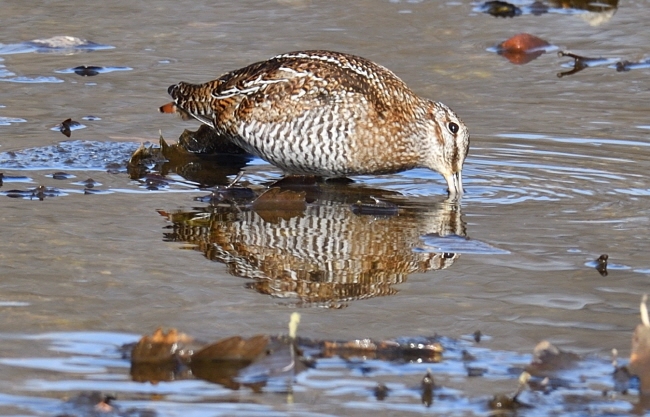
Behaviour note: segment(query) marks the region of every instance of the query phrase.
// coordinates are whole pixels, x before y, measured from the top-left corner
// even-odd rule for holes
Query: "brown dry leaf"
[[[577,354],[559,349],[559,348],[545,340],[536,345],[533,352],[533,358],[531,362],[524,370],[535,376],[546,376],[551,375],[555,372],[573,367],[580,358]]]
[[[547,41],[533,35],[526,33],[521,33],[516,35],[501,43],[499,46],[500,49],[506,51],[519,52],[526,53],[534,49],[538,49],[543,48],[550,45]]]
[[[498,45],[499,54],[503,56],[511,62],[511,63],[520,65],[528,63],[545,52],[544,48],[550,45],[547,41],[533,35],[526,33],[521,33],[512,37]]]
[[[265,335],[258,335],[245,339],[239,336],[235,336],[223,339],[205,347],[193,355],[192,361],[229,361],[252,362],[261,354],[265,352],[267,346],[269,341],[269,336]]]
[[[236,336],[221,340],[206,347],[194,354],[191,361],[190,366],[192,373],[195,377],[223,385],[232,389],[239,389],[241,384],[235,380],[241,370],[264,356],[273,348],[269,348],[270,337],[262,334],[246,339]],[[251,386],[256,391],[259,387]]]
[[[145,335],[140,340],[133,348],[131,357],[132,363],[147,363],[162,362],[170,360],[175,355],[179,352],[183,345],[191,343],[193,339],[184,333],[180,333],[175,329],[170,329],[166,334],[159,327],[151,336]]]

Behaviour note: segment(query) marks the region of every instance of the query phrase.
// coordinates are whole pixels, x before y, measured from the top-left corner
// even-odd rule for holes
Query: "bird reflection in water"
[[[398,193],[347,182],[302,180],[298,182],[284,181],[262,196],[275,195],[269,201],[257,196],[259,192],[240,186],[224,187],[228,177],[238,172],[247,162],[246,155],[221,154],[201,155],[205,143],[213,143],[214,139],[199,132],[186,132],[191,141],[169,146],[161,139],[159,148],[142,148],[133,155],[129,164],[129,172],[134,179],[155,173],[163,175],[173,171],[188,180],[206,187],[216,187],[210,196],[199,199],[209,204],[194,211],[169,213],[160,211],[171,223],[171,231],[165,233],[164,240],[191,244],[208,258],[225,264],[232,275],[252,279],[247,287],[272,296],[290,305],[342,308],[348,301],[398,293],[393,286],[406,281],[408,274],[445,269],[452,265],[460,254],[430,249],[418,250],[424,244],[420,237],[429,236],[466,238],[465,225],[461,218],[460,204],[455,200],[445,200],[416,206]],[[199,147],[195,154],[189,145]]]
[[[400,207],[394,215],[355,214],[349,200],[371,201],[368,196],[386,194],[385,190],[372,189],[342,185],[322,185],[321,195],[335,198],[319,199],[299,210],[284,211],[278,207],[276,215],[262,207],[224,199],[217,203],[194,212],[163,213],[172,224],[172,231],[165,234],[165,241],[180,241],[192,244],[208,258],[226,264],[229,274],[254,280],[247,287],[282,300],[289,305],[342,308],[348,301],[395,294],[394,285],[405,282],[409,274],[446,269],[460,256],[454,253],[434,253],[414,250],[421,244],[420,237],[425,234],[466,236],[458,202],[444,201],[424,207]]]

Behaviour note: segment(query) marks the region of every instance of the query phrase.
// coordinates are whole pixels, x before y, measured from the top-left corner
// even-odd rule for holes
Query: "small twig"
[[[641,320],[644,326],[648,328],[650,328],[650,321],[646,304],[648,298],[647,294],[644,294],[641,301],[640,308]]]
[[[228,184],[225,188],[227,189],[231,188],[243,177],[244,173],[244,171],[239,171],[239,172],[233,181]]]
[[[519,379],[519,386],[516,392],[513,396],[512,400],[515,401],[520,394],[520,393],[524,391],[531,377],[531,376],[528,372],[524,371],[520,376]]]

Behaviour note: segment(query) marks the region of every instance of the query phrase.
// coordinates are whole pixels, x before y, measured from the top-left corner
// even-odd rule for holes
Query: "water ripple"
[[[113,46],[101,44],[71,36],[56,36],[46,39],[36,39],[29,41],[11,44],[0,44],[0,55],[31,53],[60,53],[65,54],[94,51],[114,48]]]

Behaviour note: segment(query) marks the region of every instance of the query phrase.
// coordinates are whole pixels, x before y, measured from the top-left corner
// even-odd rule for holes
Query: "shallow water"
[[[594,66],[558,79],[572,59],[548,52],[525,65],[515,65],[488,49],[519,32],[529,32],[564,50],[587,56],[645,62],[648,53],[645,29],[650,14],[645,1],[623,1],[613,15],[573,12],[498,18],[479,12],[472,1],[364,1],[323,5],[307,1],[237,2],[220,5],[204,2],[50,2],[38,8],[21,1],[2,5],[8,24],[0,27],[0,111],[1,230],[0,255],[0,330],[6,343],[0,361],[0,413],[10,415],[54,415],[70,411],[64,399],[90,389],[116,393],[120,408],[154,409],[159,415],[193,415],[306,415],[428,413],[485,416],[490,395],[515,390],[517,374],[505,368],[523,366],[536,343],[544,339],[595,360],[585,385],[572,387],[587,404],[573,405],[578,415],[590,407],[595,414],[628,414],[636,400],[635,396],[601,397],[600,390],[613,388],[608,360],[612,347],[627,359],[641,294],[647,292],[650,269],[648,231],[650,186],[645,176],[650,166],[648,70],[642,66],[621,73],[611,64]],[[130,179],[124,163],[141,142],[156,142],[160,131],[168,141],[199,125],[156,112],[168,99],[166,87],[180,80],[200,82],[277,53],[308,48],[341,50],[368,57],[396,71],[417,93],[449,104],[464,119],[473,136],[463,175],[466,192],[458,209],[446,205],[444,180],[423,168],[391,176],[355,178],[356,184],[327,190],[302,216],[269,222],[245,206],[231,222],[195,198],[209,194],[173,171],[163,178]],[[388,338],[439,333],[482,355],[489,371],[482,377],[468,379],[452,341],[447,362],[432,365],[371,362],[369,375],[336,358],[296,377],[293,400],[272,390],[259,395],[194,380],[152,385],[131,382],[117,347],[161,326],[174,327],[206,341],[237,334],[284,333],[289,314],[297,308],[302,314],[300,335],[319,339]],[[274,280],[281,292],[259,291],[279,255],[298,272],[314,267],[322,289],[332,282],[349,283],[344,297],[316,302]],[[240,246],[220,254],[247,261],[223,264],[196,248],[196,240],[168,236],[188,225],[204,221]],[[371,195],[400,205],[399,216],[355,216],[347,208],[358,199],[371,204]],[[470,239],[442,249],[457,254],[442,267],[422,266],[438,246],[440,229]],[[257,158],[246,167],[242,181],[258,190],[282,173]],[[567,397],[530,394],[524,400],[537,406],[521,415],[544,415],[572,405]],[[444,387],[430,408],[423,407],[416,388],[429,366]],[[69,35],[93,42],[52,47],[28,41]],[[383,380],[394,389],[386,401],[376,401],[370,389]],[[69,118],[86,126],[65,137],[55,127]],[[595,258],[608,253],[608,276],[597,272]],[[83,76],[73,72],[79,66],[104,68],[97,75]],[[468,338],[476,329],[489,337],[477,345]],[[304,240],[273,240],[293,232]],[[226,244],[212,233],[204,242]],[[231,179],[235,173],[223,172],[219,180]],[[250,267],[233,273],[233,264]],[[75,176],[52,176],[60,170]]]

